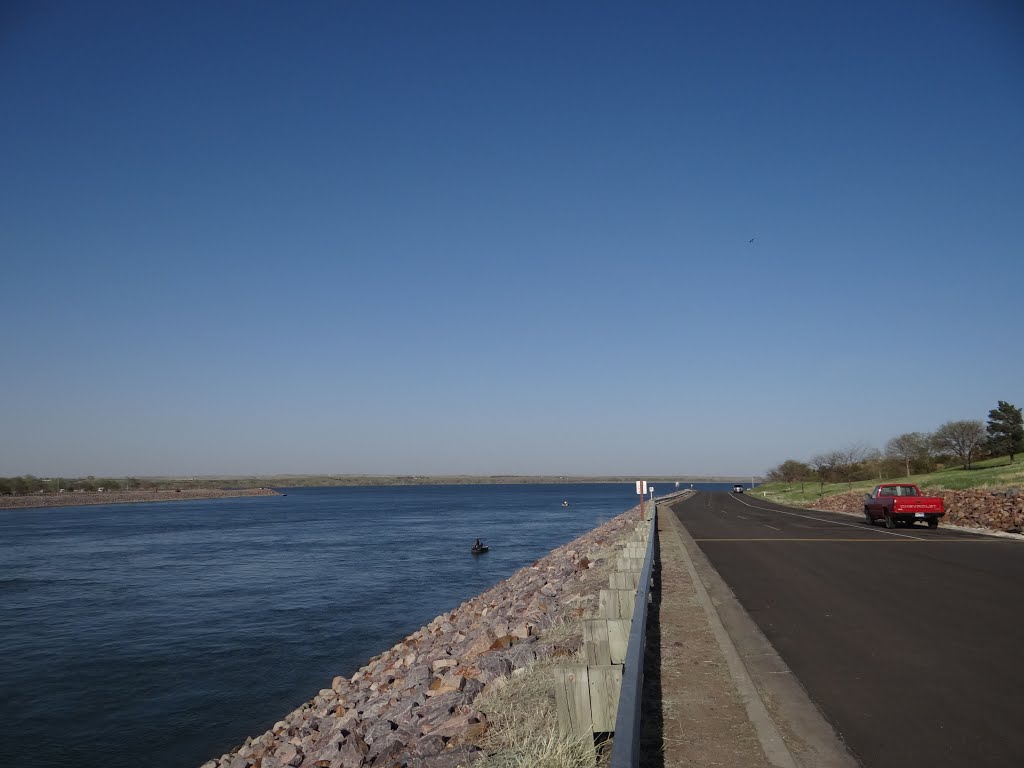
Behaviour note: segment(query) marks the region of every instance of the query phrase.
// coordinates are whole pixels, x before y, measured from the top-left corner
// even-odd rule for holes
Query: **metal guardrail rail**
[[[638,768],[640,759],[640,720],[644,675],[643,664],[646,642],[647,613],[654,559],[654,542],[657,530],[657,504],[652,500],[653,509],[644,560],[636,592],[636,600],[631,623],[615,725],[615,734],[610,761],[610,768]]]

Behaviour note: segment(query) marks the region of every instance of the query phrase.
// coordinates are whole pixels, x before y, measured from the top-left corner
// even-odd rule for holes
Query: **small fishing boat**
[[[471,549],[472,554],[480,554],[485,553],[489,550],[489,546],[481,544],[477,545],[474,545]]]

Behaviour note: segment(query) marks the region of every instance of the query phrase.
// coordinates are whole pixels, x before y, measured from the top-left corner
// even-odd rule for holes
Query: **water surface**
[[[192,768],[266,729],[340,675],[347,675],[441,613],[482,592],[549,552],[636,504],[633,485],[510,485],[284,489],[286,496],[3,511],[0,520],[0,717],[37,768],[74,765],[78,768]],[[477,536],[492,546],[489,553],[474,557],[468,550]]]

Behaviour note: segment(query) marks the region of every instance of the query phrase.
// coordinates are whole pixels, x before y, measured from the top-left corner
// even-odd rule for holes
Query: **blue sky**
[[[752,474],[782,461],[861,442],[880,447],[893,435],[987,414],[998,398],[1024,405],[1021,305],[1024,202],[1024,12],[1016,2],[677,2],[673,3],[212,3],[6,2],[0,10],[0,323],[2,327],[0,474],[342,473]]]

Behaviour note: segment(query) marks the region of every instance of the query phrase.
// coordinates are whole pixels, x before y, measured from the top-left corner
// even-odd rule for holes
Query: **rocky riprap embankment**
[[[544,638],[545,629],[595,613],[599,590],[606,586],[616,543],[634,529],[640,514],[635,508],[556,550],[486,592],[444,614],[377,657],[349,678],[337,676],[331,686],[275,724],[272,729],[217,759],[205,763],[201,768],[450,768],[467,765],[483,755],[475,743],[490,728],[487,716],[476,707],[481,696],[503,686],[513,672],[546,657],[571,656],[583,645],[580,634],[561,633],[556,640]]]
[[[1015,489],[1002,490],[980,489],[931,491],[923,489],[925,493],[942,497],[946,511],[942,523],[1014,533],[1021,533],[1024,528],[1024,494]],[[810,503],[812,507],[825,510],[847,512],[860,514],[863,510],[863,492],[837,494],[822,498]]]

